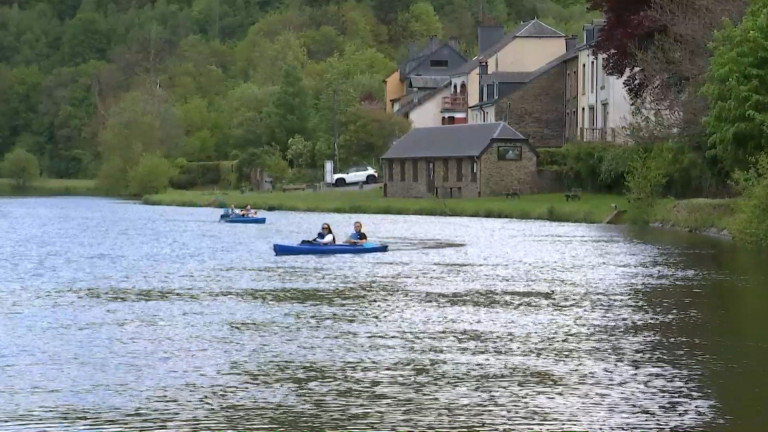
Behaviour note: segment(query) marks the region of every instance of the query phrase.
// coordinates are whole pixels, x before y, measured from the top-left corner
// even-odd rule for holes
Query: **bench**
[[[510,190],[504,193],[506,199],[507,198],[515,198],[519,199],[520,197],[520,188],[511,188]]]
[[[307,189],[307,185],[305,184],[301,184],[297,185],[284,185],[282,186],[282,190],[283,192],[294,191],[303,191]]]
[[[567,192],[564,194],[566,201],[576,200],[580,200],[581,198],[582,189],[578,189],[576,188],[574,189],[573,189],[569,192]]]

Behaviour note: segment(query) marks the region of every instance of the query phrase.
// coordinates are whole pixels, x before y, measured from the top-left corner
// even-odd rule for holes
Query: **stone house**
[[[569,121],[566,111],[569,74],[567,69],[572,63],[568,61],[579,56],[576,51],[571,51],[559,57],[536,71],[525,78],[523,84],[513,90],[507,95],[492,102],[495,106],[495,120],[506,122],[525,135],[533,146],[538,148],[547,147],[560,147],[564,145],[566,140],[566,132]]]
[[[537,151],[526,138],[505,123],[492,123],[443,126],[413,129],[394,143],[382,158],[384,177],[384,194],[388,197],[418,198],[425,197],[453,198],[503,195],[508,192],[531,193],[537,190]]]

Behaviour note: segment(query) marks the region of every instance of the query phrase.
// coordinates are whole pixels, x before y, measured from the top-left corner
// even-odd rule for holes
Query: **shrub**
[[[39,163],[36,157],[22,148],[17,148],[5,155],[3,161],[0,165],[0,172],[5,177],[13,179],[17,187],[24,188],[31,182],[40,177],[40,172]]]
[[[734,180],[738,188],[744,192],[743,198],[737,207],[737,214],[732,223],[730,229],[735,239],[751,245],[768,246],[768,218],[764,215],[768,214],[768,154],[764,153],[758,157],[752,159],[753,167],[746,172],[738,171],[734,174]]]
[[[186,174],[178,174],[173,176],[169,179],[169,183],[171,187],[175,189],[188,190],[193,188],[197,185],[197,181],[193,176]]]
[[[143,154],[138,165],[129,172],[129,190],[132,195],[137,196],[159,193],[166,190],[169,184],[169,179],[175,174],[175,170],[168,161],[158,155],[148,154]]]

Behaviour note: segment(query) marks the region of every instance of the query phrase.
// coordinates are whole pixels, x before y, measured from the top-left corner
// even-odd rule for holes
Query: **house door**
[[[434,176],[435,172],[435,166],[433,160],[427,160],[426,167],[427,171],[426,173],[427,183],[426,181],[427,187],[427,194],[434,194],[435,188],[435,180]]]

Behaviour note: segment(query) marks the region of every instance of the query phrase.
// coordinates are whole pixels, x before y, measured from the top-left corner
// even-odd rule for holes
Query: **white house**
[[[627,141],[626,130],[632,120],[632,102],[624,87],[624,78],[618,78],[606,74],[604,69],[605,55],[595,53],[594,45],[605,22],[604,20],[593,20],[592,24],[584,25],[584,43],[579,48],[578,64],[579,72],[578,132],[577,139],[584,141],[602,141],[623,142]]]

